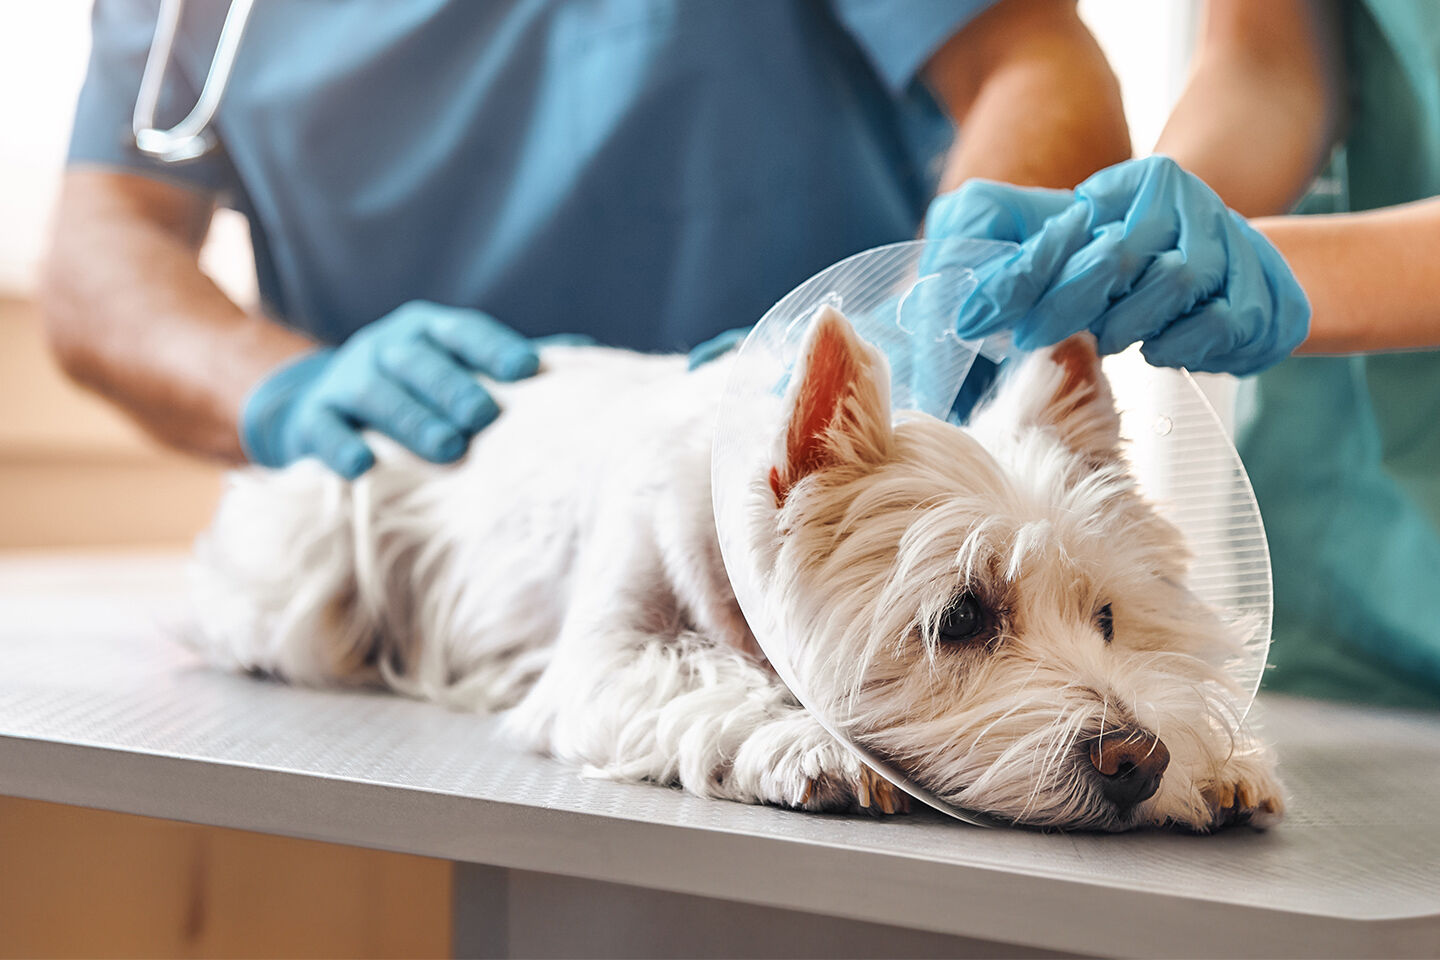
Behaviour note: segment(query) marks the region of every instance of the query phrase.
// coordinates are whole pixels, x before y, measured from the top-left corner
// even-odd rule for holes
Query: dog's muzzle
[[[1098,786],[1103,796],[1121,812],[1127,811],[1155,794],[1170,760],[1170,754],[1163,741],[1148,731],[1134,727],[1122,727],[1106,731],[1084,743]]]

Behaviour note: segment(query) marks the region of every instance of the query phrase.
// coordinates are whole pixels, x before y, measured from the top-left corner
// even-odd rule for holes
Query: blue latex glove
[[[1039,232],[1050,218],[1065,211],[1075,202],[1074,191],[1019,186],[992,181],[975,179],[968,181],[955,191],[937,197],[927,210],[924,235],[927,239],[942,240],[960,239],[999,240],[1022,244]],[[921,261],[921,272],[927,272],[940,266],[927,254]],[[1023,249],[1014,256],[1023,256]]]
[[[254,388],[244,405],[240,420],[241,442],[249,459],[267,467],[280,467],[312,455],[343,477],[352,480],[374,465],[374,456],[360,433],[371,429],[390,436],[421,457],[434,462],[451,462],[462,456],[472,436],[496,418],[499,409],[487,391],[474,380],[477,372],[505,382],[530,376],[538,370],[538,351],[530,341],[481,312],[413,300],[357,332],[339,347],[314,350],[272,372]]]
[[[1138,341],[1151,364],[1242,375],[1259,371],[1287,357],[1309,333],[1309,301],[1278,251],[1202,182],[1163,156],[1110,166],[1081,184],[1067,201],[1065,192],[980,183],[936,199],[927,218],[927,235],[992,237],[1020,241],[1020,252],[982,274],[980,286],[962,308],[957,331],[965,338],[979,338],[1000,330],[1013,330],[1017,347],[1033,350],[1087,329],[1096,335],[1101,353],[1115,353]]]
[[[957,321],[957,332],[966,339],[977,326],[975,319],[992,305],[988,293],[997,286],[1022,284],[1035,273],[1025,266],[1034,249],[1025,247],[1024,242],[1037,234],[1051,217],[1068,209],[1074,202],[1074,191],[1040,188],[1029,188],[975,178],[956,190],[936,198],[927,211],[924,234],[929,240],[1000,240],[1023,245],[1013,256],[980,264],[966,263],[979,281],[979,286],[963,304]],[[952,419],[963,423],[997,378],[1001,365],[982,356],[976,358],[952,406]],[[919,265],[921,274],[937,272],[945,268],[948,249],[965,250],[963,244],[954,244],[952,248],[933,243],[925,252]]]

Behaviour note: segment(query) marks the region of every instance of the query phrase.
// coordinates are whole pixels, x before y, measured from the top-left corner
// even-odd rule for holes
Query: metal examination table
[[[1381,712],[1274,697],[1260,703],[1292,793],[1290,819],[1268,834],[1239,830],[1208,838],[1159,833],[1107,836],[976,829],[928,813],[886,820],[801,814],[694,798],[669,789],[581,779],[574,769],[514,749],[496,737],[492,721],[390,696],[304,691],[210,671],[166,638],[183,604],[179,558],[162,556],[0,558],[0,794],[448,858],[456,863],[455,946],[459,955],[899,956],[1084,954],[1159,956],[1440,955],[1440,716]]]

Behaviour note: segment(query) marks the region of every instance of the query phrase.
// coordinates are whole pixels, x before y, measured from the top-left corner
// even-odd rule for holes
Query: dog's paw
[[[1286,812],[1283,790],[1268,757],[1262,755],[1235,759],[1215,778],[1201,784],[1200,791],[1210,813],[1209,830],[1244,824],[1263,829],[1280,822]]]
[[[843,812],[866,812],[876,816],[910,812],[910,797],[868,767],[860,766],[858,772],[837,779],[824,774],[808,779],[796,807],[801,809]]]
[[[816,812],[867,812],[878,816],[909,811],[909,797],[871,770],[804,711],[796,710],[785,718],[762,726],[740,748],[727,778],[724,795],[744,801],[766,803],[788,808]]]
[[[876,816],[910,812],[910,796],[868,767],[864,767],[855,784],[855,809],[871,813]]]

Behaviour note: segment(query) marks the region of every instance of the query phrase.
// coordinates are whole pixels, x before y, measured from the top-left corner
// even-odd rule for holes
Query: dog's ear
[[[812,319],[800,362],[795,369],[786,399],[787,420],[784,436],[769,478],[777,503],[783,503],[791,488],[807,475],[838,466],[876,464],[890,457],[893,435],[890,421],[889,374],[884,355],[860,338],[846,318],[837,310],[827,305],[820,308]]]
[[[1019,370],[1005,380],[991,403],[978,415],[1017,426],[1039,426],[1054,431],[1065,445],[1095,463],[1108,462],[1118,458],[1120,445],[1119,418],[1109,383],[1103,372],[1093,336],[1083,332],[1051,347],[1041,349],[1023,360]]]

